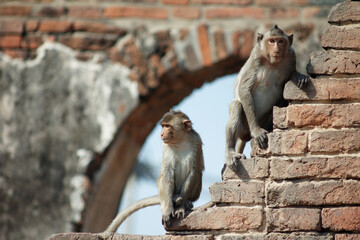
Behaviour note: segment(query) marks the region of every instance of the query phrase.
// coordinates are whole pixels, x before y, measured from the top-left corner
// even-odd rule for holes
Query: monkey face
[[[289,45],[288,42],[288,40],[282,37],[269,37],[268,39],[267,37],[265,44],[266,44],[267,54],[269,58],[269,59],[272,64],[280,62],[282,60],[286,53]]]

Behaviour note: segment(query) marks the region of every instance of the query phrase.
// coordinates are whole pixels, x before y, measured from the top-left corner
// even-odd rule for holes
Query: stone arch
[[[172,31],[168,29],[148,33],[143,27],[133,34],[126,36],[112,49],[110,54],[112,58],[117,60],[130,68],[130,78],[138,82],[138,88],[140,96],[140,102],[119,127],[112,141],[102,154],[98,156],[102,163],[101,176],[94,184],[85,213],[83,231],[99,232],[104,230],[116,214],[127,177],[130,174],[143,143],[163,114],[187,96],[195,89],[200,87],[206,82],[210,82],[221,76],[239,71],[251,52],[254,40],[254,31],[249,29],[232,33],[227,36],[220,30],[214,31],[214,50],[210,48],[209,29],[207,25],[200,25],[195,28]],[[233,41],[229,47],[224,39],[231,36]]]

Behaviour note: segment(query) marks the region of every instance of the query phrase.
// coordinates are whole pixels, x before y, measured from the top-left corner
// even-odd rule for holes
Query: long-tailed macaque
[[[293,41],[293,35],[286,35],[276,24],[272,29],[264,34],[258,34],[257,42],[252,51],[249,58],[240,71],[235,81],[234,88],[234,99],[229,108],[230,116],[226,128],[226,163],[232,170],[236,171],[238,164],[238,158],[245,158],[243,151],[246,143],[253,137],[261,149],[266,149],[268,146],[268,140],[267,133],[272,130],[272,112],[273,106],[277,105],[283,97],[283,91],[285,83],[289,80],[294,81],[299,88],[304,88],[309,80],[307,76],[303,75],[296,70],[296,57],[295,52],[291,46]]]
[[[105,232],[115,232],[124,220],[134,212],[140,209],[148,206],[160,204],[162,215],[162,224],[166,226],[170,224],[171,218],[182,219],[185,215],[185,211],[193,209],[193,202],[199,198],[202,186],[202,173],[204,169],[204,164],[202,148],[202,141],[198,133],[192,128],[192,124],[188,116],[180,111],[175,111],[171,110],[164,115],[161,121],[162,130],[161,135],[163,143],[163,157],[160,174],[158,181],[159,194],[151,197],[140,200],[126,209],[117,216],[106,230]]]

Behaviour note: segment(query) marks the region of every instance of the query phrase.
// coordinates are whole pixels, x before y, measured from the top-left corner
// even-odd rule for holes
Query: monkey
[[[162,129],[161,135],[163,151],[163,156],[160,173],[157,183],[159,194],[151,197],[140,200],[118,214],[109,226],[104,233],[114,233],[124,220],[134,212],[142,208],[154,205],[160,204],[162,215],[162,225],[169,226],[172,218],[179,219],[184,218],[186,211],[192,210],[194,201],[198,200],[201,192],[202,184],[202,176],[204,169],[204,163],[202,147],[202,141],[199,134],[192,128],[192,123],[187,115],[180,111],[175,111],[171,109],[169,112],[165,113],[160,122]]]
[[[273,107],[283,100],[283,90],[286,82],[290,80],[294,82],[301,89],[307,85],[309,78],[296,70],[296,55],[294,50],[291,46],[293,42],[293,34],[288,35],[275,24],[270,30],[264,34],[258,33],[257,40],[251,52],[249,58],[241,69],[234,83],[234,100],[230,103],[229,110],[229,119],[226,128],[226,165],[235,172],[238,167],[238,159],[245,159],[243,152],[246,143],[253,137],[261,149],[266,149],[268,146],[268,140],[267,133],[272,131],[272,117]]]

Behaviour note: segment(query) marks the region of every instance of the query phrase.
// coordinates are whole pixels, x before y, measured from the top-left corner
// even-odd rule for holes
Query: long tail
[[[158,195],[157,195],[142,199],[136,202],[118,214],[116,217],[108,227],[105,231],[105,232],[109,232],[114,233],[118,228],[126,219],[128,217],[136,211],[149,206],[160,204],[160,199]]]

